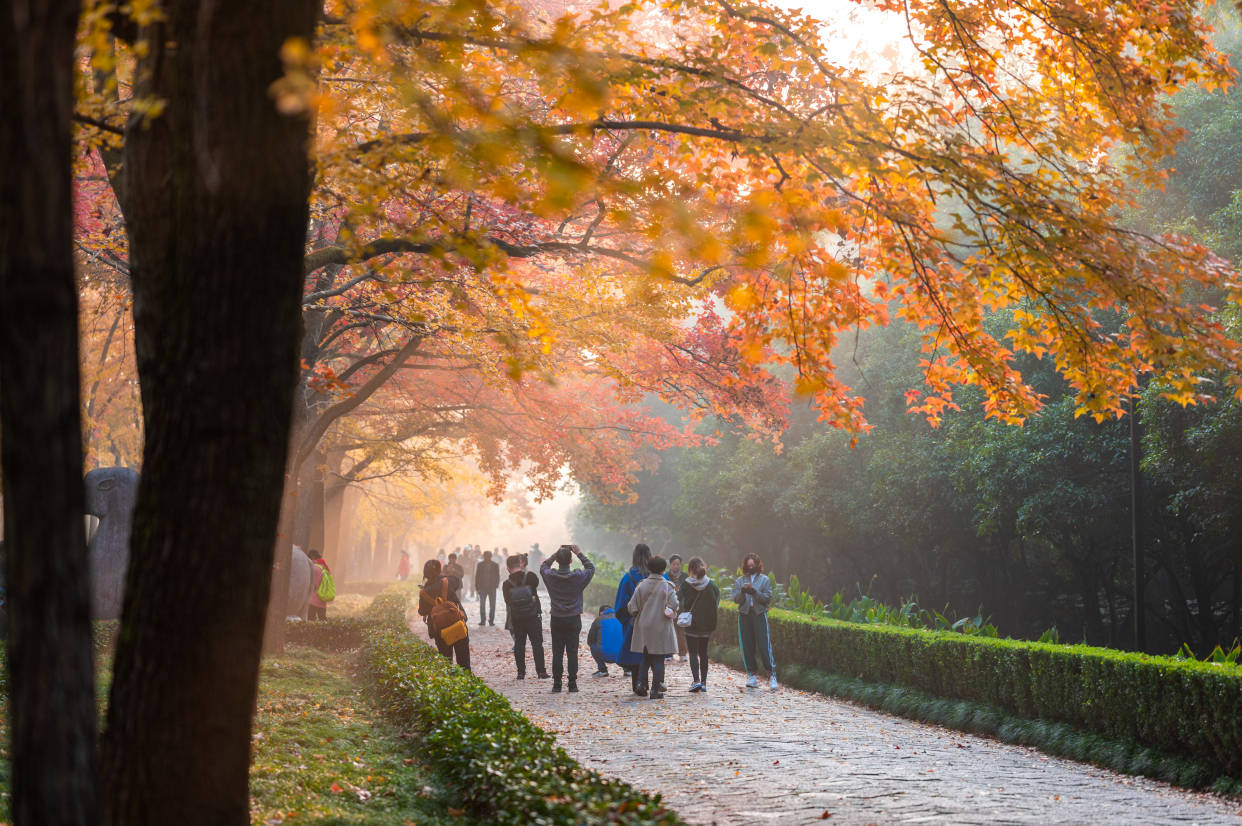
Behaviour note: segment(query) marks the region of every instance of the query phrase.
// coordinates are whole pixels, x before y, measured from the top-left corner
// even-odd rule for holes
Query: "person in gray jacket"
[[[561,545],[554,554],[542,562],[540,572],[549,596],[552,655],[553,694],[562,691],[562,679],[565,674],[565,660],[568,660],[568,692],[577,692],[578,656],[583,605],[583,591],[594,576],[595,566],[576,545]],[[584,566],[577,570],[569,569],[575,554]]]
[[[757,665],[761,663],[770,674],[770,687],[775,690],[778,686],[769,633],[768,610],[773,594],[771,579],[763,572],[762,561],[756,553],[745,555],[742,566],[743,575],[733,582],[732,599],[738,606],[738,631],[744,666],[748,674],[746,687],[758,688]]]
[[[660,556],[652,556],[648,561],[649,576],[637,585],[627,607],[634,621],[630,650],[643,656],[642,674],[637,692],[640,696],[647,692],[640,687],[647,684],[647,676],[650,671],[650,699],[656,700],[664,698],[665,656],[675,654],[677,643],[673,620],[679,607],[676,589],[664,576],[667,563]]]

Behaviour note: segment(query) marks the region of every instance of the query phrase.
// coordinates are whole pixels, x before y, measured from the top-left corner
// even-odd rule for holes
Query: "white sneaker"
[[[760,685],[757,676],[754,674],[749,674],[746,683],[746,687],[751,688],[756,688]]]
[[[775,674],[773,673],[770,678],[769,685],[771,690],[776,690],[778,687],[778,682]]]

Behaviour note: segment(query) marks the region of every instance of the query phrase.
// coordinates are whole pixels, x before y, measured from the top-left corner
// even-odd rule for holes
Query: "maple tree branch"
[[[368,280],[378,280],[380,276],[375,272],[370,270],[338,286],[310,293],[303,297],[303,306],[311,305],[321,300],[343,294],[353,287]],[[309,259],[315,253],[310,253],[305,257]],[[307,274],[315,270],[306,270]],[[336,263],[346,263],[344,262],[332,262]],[[321,269],[321,266],[314,269]]]
[[[414,353],[426,338],[429,333],[423,332],[411,336],[387,364],[373,375],[360,387],[348,397],[330,406],[322,412],[308,428],[300,441],[300,447],[295,453],[290,472],[296,475],[304,462],[308,459],[333,422],[355,410],[392,377],[408,357]]]
[[[73,113],[73,120],[101,131],[119,136],[124,137],[126,131],[121,127],[115,126],[107,122],[79,113]]]
[[[596,131],[648,131],[690,135],[721,140],[729,142],[766,144],[778,142],[782,136],[770,133],[752,133],[720,126],[704,127],[658,120],[627,120],[600,118],[594,120],[566,123],[522,126],[511,131],[515,136],[538,135],[572,135],[585,134]],[[392,145],[412,145],[424,143],[440,133],[423,131],[388,135],[357,144],[352,149],[357,152],[364,153]],[[465,140],[472,141],[478,133],[464,130],[458,134]]]

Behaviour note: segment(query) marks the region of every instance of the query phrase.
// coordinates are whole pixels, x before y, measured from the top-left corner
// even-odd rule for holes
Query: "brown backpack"
[[[467,618],[461,607],[455,603],[444,598],[444,580],[441,581],[440,595],[434,597],[434,602],[428,616],[428,624],[433,636],[438,636],[447,644],[451,645],[468,634],[468,629],[465,622]]]

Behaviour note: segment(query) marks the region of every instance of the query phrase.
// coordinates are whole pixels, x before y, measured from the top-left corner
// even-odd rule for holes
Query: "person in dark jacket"
[[[550,632],[552,643],[552,693],[559,693],[562,688],[562,677],[567,675],[569,693],[577,693],[578,656],[581,628],[581,615],[583,607],[583,591],[595,574],[595,567],[588,557],[575,545],[563,545],[541,564],[540,573],[549,596],[550,612]],[[575,554],[584,567],[578,570],[569,569]]]
[[[615,625],[620,625],[615,616],[613,608],[607,605],[601,605],[596,617],[592,623],[588,632],[587,643],[592,656],[596,663],[598,669],[591,676],[596,677],[609,677],[606,658],[603,647],[603,626],[606,621]]]
[[[668,568],[665,576],[674,586],[680,595],[682,585],[687,577],[687,572],[683,568],[683,560],[679,554],[673,554],[668,557]],[[677,638],[677,662],[685,662],[688,649],[683,627],[675,626]]]
[[[424,566],[425,581],[419,592],[418,613],[424,620],[428,627],[428,633],[440,653],[451,661],[455,658],[458,666],[471,671],[469,640],[467,636],[451,644],[445,642],[431,624],[431,614],[438,598],[457,604],[460,611],[460,581],[453,577],[443,576],[441,564],[437,559],[427,560]]]
[[[646,544],[640,543],[635,546],[632,558],[632,567],[622,578],[618,586],[614,607],[615,615],[622,624],[624,637],[617,663],[630,671],[632,689],[636,695],[647,696],[647,687],[642,681],[642,668],[643,658],[641,653],[635,653],[630,650],[633,634],[633,619],[630,614],[628,606],[636,588],[648,575],[647,564],[651,557],[651,551]]]
[[[496,591],[500,584],[500,572],[498,563],[492,559],[492,551],[484,551],[483,558],[475,568],[475,588],[478,594],[480,610],[479,626],[484,625],[485,621],[489,626],[494,626],[494,621],[496,598]]]
[[[680,591],[680,610],[691,613],[691,624],[683,629],[689,653],[692,682],[689,692],[707,692],[707,651],[711,636],[716,628],[720,595],[720,590],[708,575],[705,563],[700,557],[692,557],[688,564],[689,575],[683,579]]]
[[[524,569],[522,557],[515,555],[505,561],[510,576],[502,585],[502,594],[514,636],[514,653],[518,680],[524,679],[526,671],[525,653],[527,641],[530,643],[538,677],[542,679],[548,678],[543,646],[542,627],[542,614],[538,594],[539,579],[535,574]]]

